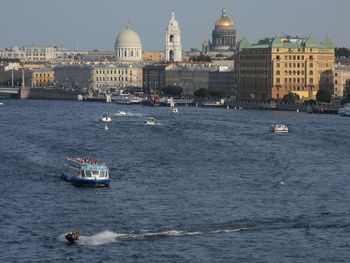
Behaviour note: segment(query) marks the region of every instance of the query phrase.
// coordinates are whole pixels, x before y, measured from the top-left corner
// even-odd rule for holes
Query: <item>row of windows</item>
[[[128,81],[128,77],[117,77],[119,78],[115,77],[96,77],[96,80],[99,81],[118,81],[116,80],[121,81]],[[132,82],[132,78],[130,76],[129,81]]]
[[[96,70],[95,73],[98,74],[117,74],[117,70],[105,70],[107,71],[103,70]],[[121,74],[126,74],[127,76],[128,72],[127,70],[123,71],[125,70],[118,70],[118,74],[120,75]],[[132,76],[132,71],[130,71],[130,76]]]
[[[276,89],[277,87],[277,91],[282,91],[284,89],[286,91],[301,91],[308,90],[307,87],[303,86],[296,86],[284,87],[284,88],[277,86]]]
[[[299,68],[301,67],[303,68],[305,64],[303,63],[286,63],[283,65],[287,68],[288,67],[292,67],[296,68],[295,67]],[[280,63],[276,63],[276,67],[278,68],[282,65]],[[309,63],[309,67],[312,68],[313,68],[313,63]]]
[[[303,55],[284,55],[284,60],[304,60],[305,56]],[[309,55],[309,59],[311,60],[313,59],[313,55]],[[278,60],[281,58],[280,55],[277,55],[276,58]]]
[[[50,74],[48,74],[42,73],[44,74],[39,73],[35,73],[35,77],[50,77]],[[51,76],[53,77],[52,74]]]
[[[290,84],[294,83],[292,84],[299,83],[304,83],[304,80],[306,79],[302,78],[284,78],[284,84]],[[309,83],[312,84],[313,84],[313,78],[309,78]],[[276,83],[280,84],[280,78],[276,78]]]
[[[286,75],[304,75],[304,70],[301,71],[297,70],[298,71],[294,70],[295,71],[288,70],[290,71],[285,70],[284,73]],[[278,69],[276,72],[276,75],[280,75],[280,71]],[[313,71],[311,69],[309,72],[309,75],[313,75]]]

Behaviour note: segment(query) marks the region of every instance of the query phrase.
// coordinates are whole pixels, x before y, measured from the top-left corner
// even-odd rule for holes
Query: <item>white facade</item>
[[[130,28],[128,27],[118,35],[115,44],[115,52],[116,60],[117,62],[126,63],[124,62],[131,63],[138,63],[142,61],[142,47],[140,39],[137,33]]]
[[[118,89],[128,87],[142,87],[142,65],[115,64],[111,63],[112,64],[107,64],[103,65],[103,64],[94,65],[92,72],[92,88],[108,88],[113,87]]]
[[[20,47],[16,46],[12,46],[4,49],[0,49],[0,58],[7,59],[18,59],[24,62],[42,62],[42,63],[58,61],[58,62],[68,60],[73,60],[76,55],[88,54],[87,52],[75,51],[69,51],[63,48],[54,46],[24,46]]]
[[[175,19],[175,13],[171,11],[171,20],[170,20],[166,29],[166,41],[165,46],[166,60],[169,61],[173,61],[177,62],[178,61],[182,61],[182,52],[181,43],[180,32],[180,28],[177,21]]]

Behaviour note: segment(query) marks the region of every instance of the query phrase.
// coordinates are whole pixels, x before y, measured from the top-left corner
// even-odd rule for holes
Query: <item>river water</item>
[[[0,262],[261,262],[350,262],[350,118],[331,115],[318,115],[290,112],[214,109],[187,107],[179,107],[179,114],[170,114],[170,108],[62,101],[26,100],[3,100],[4,105],[0,106],[0,194]],[[92,189],[75,187],[59,178],[65,156],[90,156],[104,160],[111,169],[111,184],[109,188]],[[274,121],[290,124],[290,133],[277,136],[267,130]],[[78,228],[82,235],[78,245],[67,245],[63,234]],[[105,111],[113,115],[107,131],[99,120]],[[147,116],[153,116],[160,122],[154,126],[144,125]],[[116,116],[119,110],[127,111],[130,116]]]

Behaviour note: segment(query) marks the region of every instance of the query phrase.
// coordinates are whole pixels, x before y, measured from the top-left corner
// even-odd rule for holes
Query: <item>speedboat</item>
[[[103,115],[101,119],[102,122],[111,122],[111,117],[107,114],[103,114]]]
[[[104,186],[108,186],[110,182],[109,174],[109,170],[105,163],[99,160],[93,158],[87,157],[82,158],[76,157],[67,157],[63,166],[62,178],[66,181],[70,182],[76,186],[91,186],[95,187]]]
[[[116,114],[119,116],[127,116],[127,112],[123,111],[120,111]]]
[[[147,121],[146,122],[147,125],[155,125],[156,123],[156,119],[153,117],[148,117]]]
[[[174,106],[171,110],[172,113],[178,113],[178,109],[175,107]]]
[[[80,232],[77,230],[73,231],[72,231],[66,234],[65,237],[68,242],[72,244],[74,244],[78,241],[80,236]]]
[[[287,125],[285,124],[274,124],[270,127],[270,131],[277,133],[288,133],[289,130]]]

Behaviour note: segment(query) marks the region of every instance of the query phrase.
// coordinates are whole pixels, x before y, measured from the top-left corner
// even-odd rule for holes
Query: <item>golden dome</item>
[[[227,16],[227,12],[225,8],[222,10],[222,14],[220,18],[216,20],[215,26],[218,27],[233,27],[233,22],[231,18]]]

